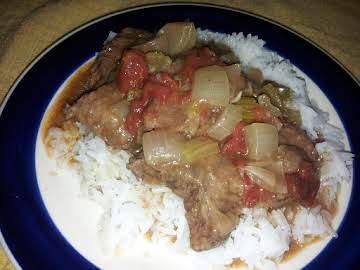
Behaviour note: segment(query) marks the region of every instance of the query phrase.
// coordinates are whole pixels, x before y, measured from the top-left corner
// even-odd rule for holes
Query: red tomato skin
[[[244,174],[243,181],[244,186],[243,197],[243,201],[245,205],[245,207],[249,207],[250,208],[254,206],[258,203],[262,201],[268,200],[274,196],[274,193],[271,192],[264,189],[255,183],[251,181],[250,177],[248,175]]]
[[[258,121],[263,121],[266,117],[266,109],[261,105],[256,105],[254,109],[253,110],[255,116],[255,120]]]
[[[168,73],[162,72],[151,76],[149,79],[151,81],[159,83],[172,89],[178,89],[178,82],[171,77]]]
[[[143,112],[149,101],[148,99],[140,98],[131,101],[130,108],[125,120],[125,126],[126,130],[132,135],[136,137],[138,129],[142,126],[143,122]]]
[[[224,142],[221,143],[220,146],[222,153],[227,154],[233,153],[237,153],[241,155],[241,156],[245,156],[247,154],[248,150],[246,145],[245,138],[243,131],[243,127],[244,128],[246,124],[243,122],[239,122],[235,128],[232,134],[227,137]]]
[[[125,51],[122,57],[120,66],[117,75],[117,80],[119,91],[125,94],[127,94],[130,89],[142,88],[145,80],[148,76],[148,67],[146,63],[144,53],[139,50],[135,49],[132,49]]]
[[[129,133],[135,136],[138,130],[143,124],[143,113],[146,107],[151,100],[155,100],[163,104],[170,102],[181,102],[186,99],[190,99],[188,97],[189,94],[178,91],[177,82],[171,78],[171,76],[165,73],[160,73],[150,77],[145,83],[143,89],[143,94],[141,98],[136,99],[131,101],[130,109],[125,122],[125,127]]]
[[[160,83],[149,81],[145,83],[144,90],[144,96],[142,97],[150,99],[152,98],[157,100],[161,102],[163,104],[170,95],[172,91],[169,87]]]
[[[189,79],[191,81],[192,81],[195,70],[201,67],[203,67],[216,64],[219,65],[223,65],[223,64],[216,56],[215,52],[206,47],[199,49],[193,49],[186,55],[185,60],[184,66],[181,72],[182,76]]]

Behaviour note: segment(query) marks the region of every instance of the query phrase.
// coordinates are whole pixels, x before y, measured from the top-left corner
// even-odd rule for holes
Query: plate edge
[[[154,7],[182,5],[191,6],[199,6],[216,8],[245,14],[271,23],[293,33],[317,48],[339,65],[354,81],[360,88],[360,82],[351,71],[334,56],[318,44],[302,34],[291,28],[273,20],[252,12],[227,6],[195,2],[191,3],[187,2],[174,2],[170,3],[154,3],[150,4],[133,6],[128,8],[112,12],[102,15],[80,25],[66,33],[57,39],[51,44],[39,53],[23,70],[18,77],[14,80],[0,105],[0,118],[8,101],[18,84],[34,65],[45,55],[55,47],[69,37],[85,28],[98,22],[117,15],[141,9],[145,9]],[[0,242],[6,254],[16,269],[22,270],[22,268],[9,248],[0,228]]]

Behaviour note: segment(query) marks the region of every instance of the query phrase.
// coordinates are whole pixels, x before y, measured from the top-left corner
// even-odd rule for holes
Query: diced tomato
[[[179,87],[178,82],[172,78],[169,74],[162,72],[163,73],[158,73],[154,75],[153,74],[150,78],[151,81],[157,82],[172,89],[177,90]]]
[[[243,138],[244,140],[244,136],[243,129],[246,125],[247,124],[243,122],[239,122],[234,129],[233,133],[232,133],[235,137],[239,138]]]
[[[266,117],[266,111],[265,107],[264,107],[260,105],[256,105],[254,109],[253,110],[255,117],[255,121],[260,121],[260,122],[264,120]]]
[[[142,126],[143,122],[143,112],[149,101],[149,99],[143,98],[139,98],[132,100],[130,105],[130,109],[126,117],[125,123],[125,127],[127,131],[131,134],[135,136],[137,133],[138,129]]]
[[[216,64],[219,65],[223,65],[223,64],[216,56],[215,52],[206,47],[204,48],[198,49],[194,49],[192,50],[186,55],[184,65],[181,74],[184,78],[188,78],[191,82],[196,69],[207,66]]]
[[[132,49],[125,51],[122,57],[120,66],[117,75],[117,81],[119,90],[123,93],[127,94],[130,89],[141,88],[143,87],[143,84],[148,75],[148,68],[145,60],[145,56],[143,52],[139,50],[135,49]]]
[[[248,150],[246,145],[245,138],[243,131],[243,127],[244,128],[246,124],[243,122],[239,122],[235,128],[232,134],[227,137],[224,142],[220,144],[220,146],[222,153],[237,153],[243,156],[247,154]]]
[[[258,203],[264,201],[268,200],[274,196],[274,193],[271,192],[264,189],[255,183],[251,181],[251,179],[245,174],[243,178],[244,189],[243,194],[243,199],[246,207],[252,207]]]
[[[191,91],[184,92],[179,90],[178,84],[169,74],[165,73],[157,73],[159,74],[152,75],[144,84],[142,96],[141,98],[134,99],[131,103],[129,112],[126,118],[125,125],[130,134],[135,135],[137,134],[137,130],[143,125],[143,113],[148,103],[154,100],[163,104],[170,104],[179,103],[181,104],[190,100],[191,96]]]
[[[165,101],[170,95],[172,91],[170,87],[167,86],[160,83],[149,81],[145,83],[144,90],[144,97],[149,98],[153,98],[161,102],[165,102]]]
[[[176,95],[174,95],[174,103],[178,104],[182,104],[186,103],[190,101],[192,96],[192,92],[191,91],[187,91],[183,92],[180,91],[176,92]]]

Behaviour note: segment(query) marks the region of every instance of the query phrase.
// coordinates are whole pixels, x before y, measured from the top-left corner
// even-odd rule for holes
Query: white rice
[[[277,264],[288,249],[291,239],[303,243],[306,237],[323,237],[335,234],[328,221],[329,214],[318,206],[311,209],[301,208],[296,213],[291,222],[287,220],[282,209],[269,212],[265,209],[243,209],[239,224],[222,246],[203,252],[195,252],[190,249],[188,225],[185,216],[184,201],[165,187],[146,184],[138,180],[126,167],[129,157],[128,153],[108,147],[102,140],[86,130],[82,125],[78,124],[80,135],[73,131],[66,131],[56,128],[49,129],[48,143],[53,149],[53,156],[62,164],[71,159],[75,159],[78,163],[72,163],[71,167],[81,179],[81,192],[83,197],[97,202],[104,210],[99,223],[99,241],[105,254],[113,254],[118,247],[125,251],[136,245],[138,240],[147,237],[153,242],[167,245],[178,252],[186,253],[200,265],[223,265],[231,263],[233,259],[239,258],[247,264],[250,269],[276,269]],[[291,64],[276,54],[264,48],[265,42],[251,35],[245,37],[242,33],[229,35],[198,29],[198,39],[206,43],[211,41],[227,45],[233,50],[244,68],[255,67],[262,70],[265,78],[276,81],[291,88],[294,92],[295,99],[294,106],[301,111],[303,127],[311,137],[315,138],[320,129],[326,141],[315,146],[325,161],[321,168],[321,187],[328,187],[329,201],[334,200],[341,181],[350,181],[352,155],[345,152],[341,140],[343,135],[339,129],[328,124],[328,115],[320,110],[310,102],[307,94],[305,81],[297,76]],[[72,139],[76,139],[75,145],[67,143]]]

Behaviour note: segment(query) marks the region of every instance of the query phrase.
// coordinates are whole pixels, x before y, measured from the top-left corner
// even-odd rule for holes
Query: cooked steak
[[[295,126],[290,124],[284,124],[280,130],[279,133],[279,143],[281,144],[292,145],[297,147],[303,149],[306,154],[308,159],[312,161],[316,161],[318,158],[318,154],[313,143],[304,130],[301,130]]]
[[[73,118],[79,121],[83,124],[98,136],[102,138],[106,143],[114,147],[125,149],[128,149],[132,142],[133,138],[124,127],[124,123],[128,110],[128,104],[123,95],[118,90],[115,84],[109,84],[100,87],[99,89],[83,95],[77,102],[66,111],[66,118],[68,119]]]
[[[107,82],[111,76],[111,73],[115,71],[120,60],[124,49],[137,44],[143,43],[154,36],[150,33],[141,29],[129,28],[123,28],[120,33],[115,36],[112,40],[105,44],[103,48],[97,57],[91,69],[87,84],[87,89],[94,89]]]
[[[200,160],[190,165],[167,165],[155,169],[148,166],[143,159],[137,160],[133,160],[129,163],[128,168],[133,171],[135,175],[150,183],[159,182],[165,183],[172,191],[184,199],[185,210],[187,211],[186,216],[189,224],[191,245],[194,250],[206,250],[212,248],[221,244],[238,223],[240,211],[243,206],[242,197],[243,186],[241,177],[237,169],[227,159],[220,155],[213,155],[203,160]],[[153,179],[158,177],[157,182]]]

